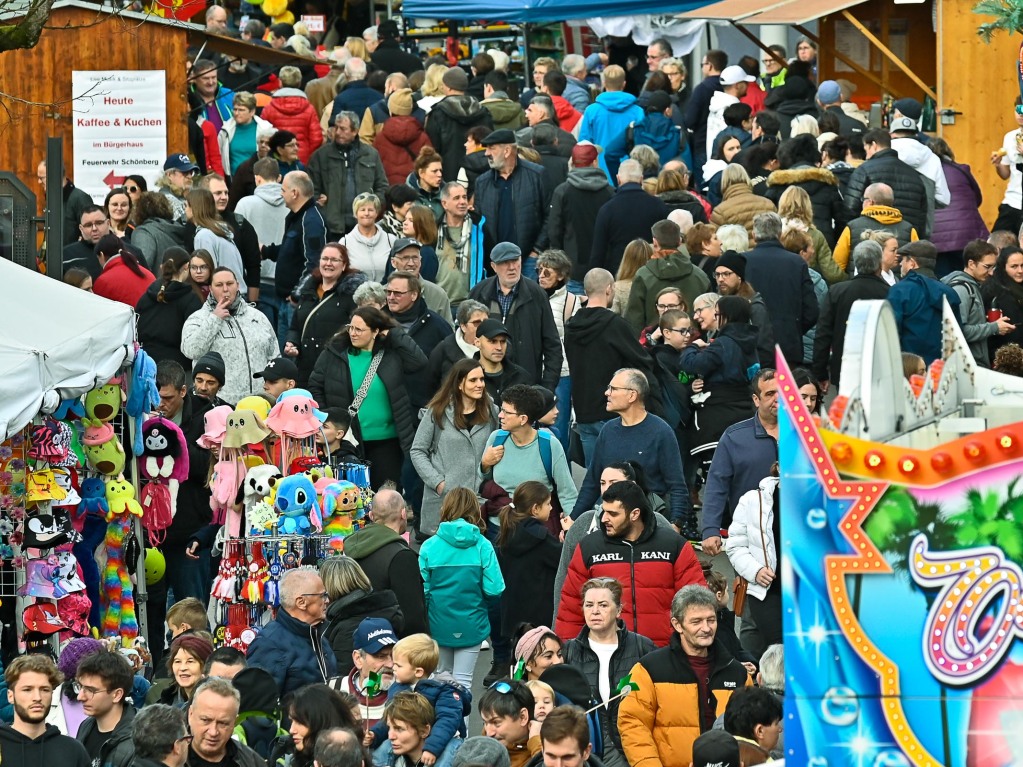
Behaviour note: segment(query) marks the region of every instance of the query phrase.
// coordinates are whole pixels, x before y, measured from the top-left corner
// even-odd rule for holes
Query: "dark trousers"
[[[998,216],[991,228],[991,232],[1002,230],[1009,231],[1018,236],[1020,228],[1023,223],[1023,210],[1017,209],[1005,204],[1001,204],[998,209]]]
[[[775,586],[768,590],[766,597],[763,601],[751,596],[747,599],[747,604],[754,619],[761,639],[764,650],[774,644],[779,644],[783,642],[781,587]],[[754,653],[758,658],[763,653]]]
[[[370,441],[362,442],[366,458],[370,463],[370,477],[373,490],[379,490],[382,485],[389,481],[394,483],[399,493],[402,488],[402,468],[405,457],[398,438]]]
[[[488,601],[488,617],[490,625],[490,635],[493,652],[493,659],[495,663],[501,661],[510,663],[512,652],[511,642],[502,625],[502,598],[499,597]],[[499,526],[492,521],[488,521],[486,536],[496,548]]]

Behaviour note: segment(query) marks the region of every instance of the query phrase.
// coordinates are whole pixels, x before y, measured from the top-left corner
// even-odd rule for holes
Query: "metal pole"
[[[63,191],[66,175],[63,157],[63,140],[59,137],[48,137],[46,149],[46,192],[44,215],[44,240],[46,244],[46,256],[47,274],[59,280],[63,277],[63,250],[64,238]]]

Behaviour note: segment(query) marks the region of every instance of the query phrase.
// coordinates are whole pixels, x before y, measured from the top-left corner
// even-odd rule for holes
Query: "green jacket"
[[[693,265],[688,254],[676,251],[665,257],[651,260],[637,271],[633,281],[625,314],[625,318],[635,330],[637,334],[645,327],[656,322],[659,316],[656,307],[657,294],[666,287],[675,287],[681,290],[686,305],[690,310],[697,296],[711,290],[710,280],[704,271]]]
[[[316,150],[310,158],[307,169],[314,186],[316,195],[325,194],[328,199],[322,210],[329,232],[340,235],[350,231],[356,224],[351,202],[358,194],[370,192],[376,194],[382,201],[388,186],[387,177],[377,150],[356,140],[351,151],[355,153],[354,166],[354,190],[346,190],[350,173],[346,171],[345,158],[333,141]]]

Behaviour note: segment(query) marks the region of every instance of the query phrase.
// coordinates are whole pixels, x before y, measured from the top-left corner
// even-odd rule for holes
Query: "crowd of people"
[[[19,659],[6,668],[15,721],[0,740],[98,765],[138,763],[199,767],[410,765],[752,765],[781,756],[783,682],[776,345],[786,357],[807,407],[822,418],[825,393],[838,386],[847,317],[860,298],[890,302],[912,378],[941,357],[942,303],[951,305],[978,364],[1013,371],[1023,366],[1023,251],[1020,247],[1023,129],[1010,131],[991,162],[1007,189],[991,232],[980,216],[980,186],[947,143],[920,132],[920,102],[898,99],[885,127],[869,127],[847,81],[817,80],[815,46],[804,38],[791,61],[779,45],[764,60],[709,49],[694,87],[667,40],[650,43],[644,68],[576,54],[533,61],[531,86],[518,94],[503,50],[479,52],[468,69],[404,51],[397,24],[387,20],[328,52],[320,78],[312,65],[256,74],[259,88],[239,89],[238,63],[209,57],[190,62],[191,143],[168,158],[154,190],[135,175],[95,206],[67,181],[63,199],[74,227],[63,249],[64,280],[136,308],[140,342],[158,363],[159,410],[188,436],[192,469],[163,544],[168,576],[149,599],[151,667],[165,668],[137,715],[130,701],[137,676],[123,655],[98,646],[57,668],[43,657]],[[368,463],[374,495],[371,524],[344,540],[344,555],[288,571],[280,583],[281,606],[243,654],[214,646],[204,608],[210,589],[208,454],[195,444],[211,407],[304,387],[327,414],[323,437],[333,454]],[[250,21],[241,35],[300,53],[310,48],[299,28]],[[738,637],[728,583],[712,559],[723,552],[747,589]],[[65,713],[52,729],[42,723],[78,700],[88,718],[76,731]],[[483,738],[465,731],[473,701],[484,722]],[[226,13],[214,5],[207,27],[223,35]],[[481,651],[493,659],[484,680],[473,679]],[[639,688],[624,697],[616,685],[629,675]],[[51,739],[76,733],[81,746]],[[175,637],[165,652],[164,623]]]

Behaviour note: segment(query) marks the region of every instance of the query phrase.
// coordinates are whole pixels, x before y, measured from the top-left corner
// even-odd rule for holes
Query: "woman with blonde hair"
[[[441,64],[433,64],[426,71],[425,78],[422,86],[420,90],[422,96],[416,105],[428,114],[431,108],[445,96],[442,79],[448,68]]]
[[[612,311],[624,317],[635,273],[650,260],[653,252],[651,244],[642,239],[635,239],[626,246],[619,268],[615,277]]]
[[[881,278],[891,286],[898,282],[895,273],[895,269],[899,261],[898,251],[899,243],[897,237],[893,232],[886,230],[866,230],[861,237],[861,241],[870,240],[878,243],[882,247],[881,266]],[[850,274],[854,274],[853,262],[850,257],[847,270]]]
[[[364,61],[368,61],[369,57],[365,41],[360,37],[350,36],[346,38],[343,47],[350,52],[352,57],[360,58]]]
[[[819,273],[830,286],[847,278],[845,271],[835,263],[831,249],[824,236],[813,223],[813,209],[811,199],[807,191],[801,187],[792,185],[786,188],[778,200],[778,210],[783,222],[783,234],[793,230],[808,234],[813,244],[814,255],[808,265]]]
[[[775,205],[768,200],[753,193],[748,173],[742,166],[737,164],[729,164],[723,171],[721,179],[721,190],[722,200],[714,210],[711,216],[711,222],[717,226],[728,224],[742,224],[752,238],[753,235],[753,219],[758,214],[766,212],[775,212]]]
[[[352,204],[352,209],[356,219],[356,226],[342,238],[342,243],[347,249],[350,268],[355,269],[365,274],[367,279],[373,281],[382,281],[390,259],[390,250],[396,238],[388,233],[377,223],[382,211],[382,203],[379,197],[372,193],[367,192],[356,196]]]
[[[394,592],[389,589],[375,591],[367,575],[357,561],[345,555],[328,557],[319,565],[319,572],[330,600],[327,610],[324,636],[331,645],[338,663],[338,673],[343,676],[349,673],[353,667],[352,653],[354,632],[365,618],[384,618],[390,623],[395,632],[401,635],[404,629],[405,619]]]
[[[194,248],[206,250],[212,257],[215,267],[228,267],[236,276],[241,294],[245,295],[247,288],[244,277],[246,271],[240,251],[234,242],[234,237],[231,229],[218,213],[212,193],[207,189],[193,189],[186,194],[185,212],[187,220],[195,226]]]

